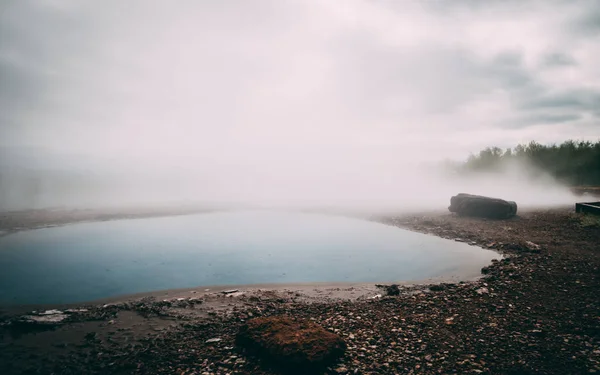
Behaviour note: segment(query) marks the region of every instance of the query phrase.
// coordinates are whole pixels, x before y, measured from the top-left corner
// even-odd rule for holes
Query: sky
[[[353,183],[343,176],[361,174],[373,179],[399,178],[386,176],[384,171],[412,163],[449,159],[462,160],[486,146],[512,147],[521,142],[561,142],[567,139],[598,140],[600,133],[600,2],[596,0],[552,1],[392,0],[232,0],[228,1],[82,0],[1,0],[0,5],[0,147],[9,163],[35,163],[51,167],[121,170],[144,175],[166,173],[193,174],[214,181],[223,176],[241,176],[261,187],[269,183],[323,182],[336,170],[335,182]]]

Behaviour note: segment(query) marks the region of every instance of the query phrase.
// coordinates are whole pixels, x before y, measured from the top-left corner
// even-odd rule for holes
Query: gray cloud
[[[39,118],[62,133],[82,124],[102,138],[113,137],[103,129],[132,128],[131,119],[147,116],[146,122],[190,120],[220,123],[209,134],[225,137],[244,120],[268,122],[313,123],[317,121],[347,123],[348,127],[390,126],[410,122],[430,122],[431,117],[448,116],[499,91],[505,92],[514,108],[510,117],[529,116],[527,110],[551,106],[587,108],[590,101],[568,87],[560,87],[545,81],[529,60],[539,44],[548,44],[535,58],[547,66],[578,67],[573,52],[548,52],[556,38],[524,33],[510,48],[512,37],[499,29],[491,33],[489,43],[478,40],[486,31],[478,23],[495,13],[492,22],[524,22],[514,24],[516,28],[554,18],[558,21],[541,27],[586,23],[581,14],[593,15],[597,7],[593,2],[579,2],[578,7],[588,6],[586,12],[572,12],[568,2],[545,3],[537,1],[520,8],[519,2],[440,2],[436,7],[352,1],[343,12],[330,6],[324,13],[322,4],[267,2],[250,5],[244,1],[226,5],[180,2],[177,6],[154,3],[108,1],[102,5],[57,0],[44,2],[11,2],[0,17],[0,72],[3,83],[0,87],[2,115],[14,122],[23,119],[19,130],[3,125],[4,140],[32,143]],[[384,31],[386,27],[398,27],[407,15],[415,16],[396,32]],[[468,127],[469,118],[453,120],[453,126]],[[453,17],[444,19],[435,9],[449,11]],[[451,32],[452,26],[461,27],[467,32]]]
[[[534,73],[527,70],[523,63],[523,57],[520,52],[510,51],[506,51],[497,55],[483,68],[484,74],[494,78],[498,85],[504,89],[514,91],[527,90],[527,94],[529,95],[540,90],[540,84],[537,80]]]
[[[0,17],[0,146],[37,151],[46,164],[64,165],[64,158],[43,155],[67,155],[83,167],[131,170],[159,175],[177,170],[212,181],[214,190],[233,188],[236,177],[248,184],[311,186],[329,179],[333,186],[357,184],[350,176],[363,175],[366,180],[401,179],[389,170],[400,170],[399,164],[464,157],[468,152],[501,140],[503,147],[537,136],[549,141],[596,136],[590,125],[598,116],[600,46],[585,19],[597,11],[597,1],[556,2],[484,1],[400,2],[352,0],[343,3],[310,0],[206,2],[184,0],[174,3],[142,0],[89,2],[71,0],[5,1]]]
[[[583,0],[578,2],[581,11],[578,17],[577,17],[569,23],[569,29],[580,35],[587,37],[597,37],[600,33],[600,3],[593,0]]]
[[[577,64],[576,60],[571,56],[566,53],[557,52],[553,53],[550,53],[542,57],[542,67],[564,67],[573,66]]]
[[[582,113],[596,111],[600,104],[600,90],[578,89],[580,90],[566,90],[562,92],[546,94],[532,98],[527,101],[523,101],[520,108],[527,109],[561,109],[575,111]]]
[[[578,114],[560,114],[556,115],[550,114],[541,114],[537,115],[529,115],[518,120],[514,120],[506,124],[507,127],[511,127],[516,128],[524,126],[542,125],[549,124],[554,124],[567,123],[578,120],[582,118],[582,116]]]

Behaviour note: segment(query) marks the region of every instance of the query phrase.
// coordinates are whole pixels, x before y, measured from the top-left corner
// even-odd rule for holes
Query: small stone
[[[529,250],[533,252],[538,252],[541,250],[541,246],[537,244],[530,241],[526,241],[525,243],[528,249]]]
[[[226,290],[221,292],[221,293],[226,295],[229,294],[235,293],[239,291],[238,289],[233,289],[231,290]]]
[[[442,291],[446,289],[445,285],[441,284],[436,284],[438,285],[433,285],[428,288],[432,291]]]
[[[83,309],[69,309],[65,310],[65,313],[75,313],[86,312],[89,310],[87,309],[81,308]]]
[[[50,315],[37,316],[33,315],[23,316],[21,320],[29,323],[33,323],[45,325],[50,325],[57,324],[61,322],[68,317],[66,314],[52,314]]]
[[[50,310],[47,310],[38,314],[39,315],[49,315],[62,314],[62,311],[54,309]]]
[[[244,295],[244,292],[232,292],[234,293],[229,293],[225,296],[232,298],[240,297],[240,296]]]

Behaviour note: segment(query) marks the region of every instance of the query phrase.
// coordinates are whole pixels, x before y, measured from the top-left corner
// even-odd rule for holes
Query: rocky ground
[[[372,217],[380,222],[496,249],[507,257],[483,269],[484,277],[477,282],[382,288],[379,294],[360,289],[357,298],[313,298],[300,290],[196,292],[180,297],[134,299],[111,304],[92,305],[69,311],[48,311],[27,316],[6,313],[0,320],[0,374],[30,373],[35,374],[129,374],[273,374],[290,372],[290,368],[283,369],[264,356],[260,358],[235,343],[240,329],[255,317],[289,316],[314,322],[344,339],[346,350],[340,359],[318,372],[332,374],[600,374],[600,219],[592,217],[582,217],[567,209],[524,212],[514,219],[497,221],[456,217],[446,213],[395,217]],[[354,294],[353,287],[344,289],[345,296]]]

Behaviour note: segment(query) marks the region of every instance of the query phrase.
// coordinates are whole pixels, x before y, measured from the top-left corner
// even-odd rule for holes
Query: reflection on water
[[[57,303],[78,302],[119,295],[163,289],[192,287],[206,285],[319,282],[385,282],[417,280],[468,273],[472,275],[499,255],[490,251],[438,238],[367,221],[326,215],[260,211],[203,213],[198,215],[88,223],[18,233],[0,238],[0,303]]]

